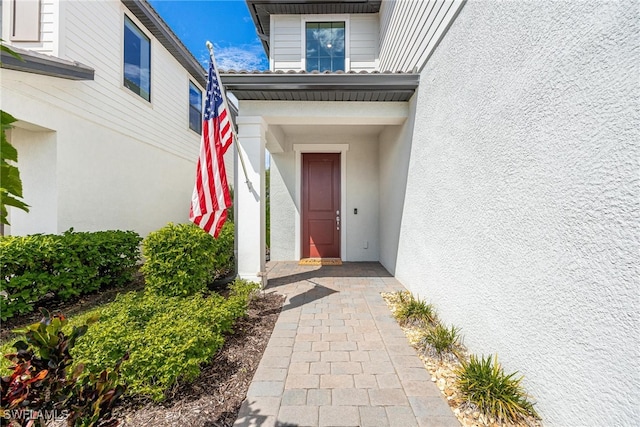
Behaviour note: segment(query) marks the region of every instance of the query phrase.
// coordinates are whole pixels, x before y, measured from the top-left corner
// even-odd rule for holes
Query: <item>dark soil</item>
[[[85,294],[67,301],[64,301],[55,297],[45,298],[38,302],[35,306],[35,310],[32,312],[16,316],[2,322],[0,326],[0,341],[4,341],[13,335],[12,331],[17,328],[23,327],[40,321],[42,316],[39,310],[40,307],[45,308],[52,313],[61,313],[68,317],[72,315],[80,313],[97,306],[113,301],[118,294],[136,290],[144,289],[144,277],[139,273],[135,276],[133,281],[123,286],[97,290],[91,293]]]
[[[114,416],[120,420],[120,426],[191,427],[221,427],[232,426],[235,421],[250,384],[270,337],[283,303],[283,297],[272,292],[253,299],[250,304],[247,317],[239,320],[236,324],[234,333],[226,338],[223,348],[217,353],[212,362],[203,368],[201,374],[193,383],[179,384],[169,392],[169,399],[159,404],[142,400],[124,400],[119,407],[114,410]]]

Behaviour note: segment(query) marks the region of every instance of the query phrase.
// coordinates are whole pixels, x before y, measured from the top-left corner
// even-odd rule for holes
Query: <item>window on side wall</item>
[[[202,91],[190,81],[189,86],[189,128],[201,135],[202,127]]]
[[[124,86],[140,96],[150,102],[150,40],[129,18],[125,16],[124,35]]]
[[[306,71],[345,71],[345,22],[306,22]]]

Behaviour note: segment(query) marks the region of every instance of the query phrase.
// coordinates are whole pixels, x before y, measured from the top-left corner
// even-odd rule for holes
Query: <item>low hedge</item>
[[[236,319],[245,315],[251,295],[258,288],[256,284],[237,279],[231,286],[230,295],[226,298],[214,293],[209,295],[198,294],[186,297],[161,295],[147,291],[119,295],[114,302],[72,319],[72,323],[82,323],[84,319],[98,315],[100,320],[90,326],[86,334],[76,344],[71,354],[76,362],[84,364],[87,372],[97,373],[113,365],[128,351],[130,358],[121,365],[121,378],[128,386],[127,393],[147,396],[157,401],[163,400],[168,389],[178,381],[191,381],[199,375],[201,364],[211,361],[224,342],[224,334],[231,331]]]
[[[234,270],[234,225],[230,222],[226,222],[216,240],[194,224],[176,224],[170,223],[164,227],[148,235],[143,242],[143,253],[145,262],[141,270],[144,274],[147,288],[163,295],[178,296],[187,296],[206,289],[207,285],[216,278],[223,276]]]
[[[134,268],[140,259],[139,246],[142,239],[136,232],[128,231],[74,232],[70,230],[60,235],[7,236],[0,239],[0,269],[2,277],[0,281],[0,290],[4,293],[0,298],[0,317],[5,320],[15,315],[33,311],[34,305],[47,294],[52,294],[64,300],[96,290],[105,285],[121,285],[131,281]]]

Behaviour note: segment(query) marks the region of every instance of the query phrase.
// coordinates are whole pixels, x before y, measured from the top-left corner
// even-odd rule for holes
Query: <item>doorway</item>
[[[301,253],[303,258],[340,258],[341,237],[341,153],[302,153],[301,195],[302,199],[302,240]]]

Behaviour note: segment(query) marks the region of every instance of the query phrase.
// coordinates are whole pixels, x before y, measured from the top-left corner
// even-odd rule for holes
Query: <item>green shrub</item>
[[[0,239],[0,269],[2,276],[0,283],[0,291],[6,292],[7,298],[0,297],[0,311],[2,320],[21,314],[33,311],[35,304],[49,292],[64,300],[95,290],[107,285],[121,285],[131,281],[134,268],[140,259],[139,248],[141,238],[136,232],[128,231],[74,232],[70,230],[60,235],[9,236]]]
[[[523,377],[515,378],[516,373],[506,375],[498,362],[497,357],[488,356],[485,360],[472,354],[469,361],[462,361],[461,366],[457,372],[457,385],[463,396],[475,405],[486,414],[491,415],[505,422],[514,422],[529,417],[539,418],[534,408],[523,388],[521,382]]]
[[[97,375],[88,375],[79,381],[83,368],[81,364],[71,371],[72,359],[70,352],[79,338],[87,332],[88,325],[74,326],[69,334],[63,331],[68,321],[61,315],[51,316],[49,312],[42,309],[43,317],[41,321],[31,325],[20,331],[24,340],[18,340],[13,344],[16,352],[4,356],[12,362],[9,375],[1,379],[0,395],[3,409],[7,410],[6,415],[12,425],[23,425],[27,426],[45,424],[43,419],[29,419],[32,413],[63,411],[68,412],[67,425],[88,427],[98,425],[113,425],[111,410],[115,402],[124,392],[126,387],[119,384],[119,363],[110,371],[104,371]]]
[[[456,353],[460,347],[460,343],[459,328],[452,326],[448,328],[438,323],[436,326],[427,328],[421,331],[420,345],[425,348],[432,348],[440,358],[446,353]]]
[[[237,318],[245,315],[250,296],[257,288],[256,284],[238,280],[231,286],[230,297],[224,298],[216,294],[205,296],[201,294],[185,297],[159,295],[152,292],[131,293],[118,296],[116,301],[83,316],[99,315],[101,320],[89,328],[84,339],[78,342],[72,354],[75,359],[85,364],[87,371],[95,373],[111,366],[129,350],[129,360],[123,363],[121,369],[122,380],[128,384],[128,393],[146,395],[157,401],[164,399],[166,390],[178,380],[189,381],[199,376],[201,364],[210,361],[225,341],[223,334],[230,331]]]
[[[233,251],[234,247],[234,232],[233,223],[227,222],[223,227],[217,240],[193,224],[170,224],[148,235],[143,242],[143,254],[145,258],[145,262],[142,268],[148,288],[165,295],[189,295],[204,290],[208,284],[216,278],[226,274],[234,269]]]
[[[399,297],[398,306],[395,315],[400,324],[407,325],[433,325],[436,321],[436,316],[434,307],[430,304],[428,304],[424,301],[411,295],[407,297],[403,296]]]

